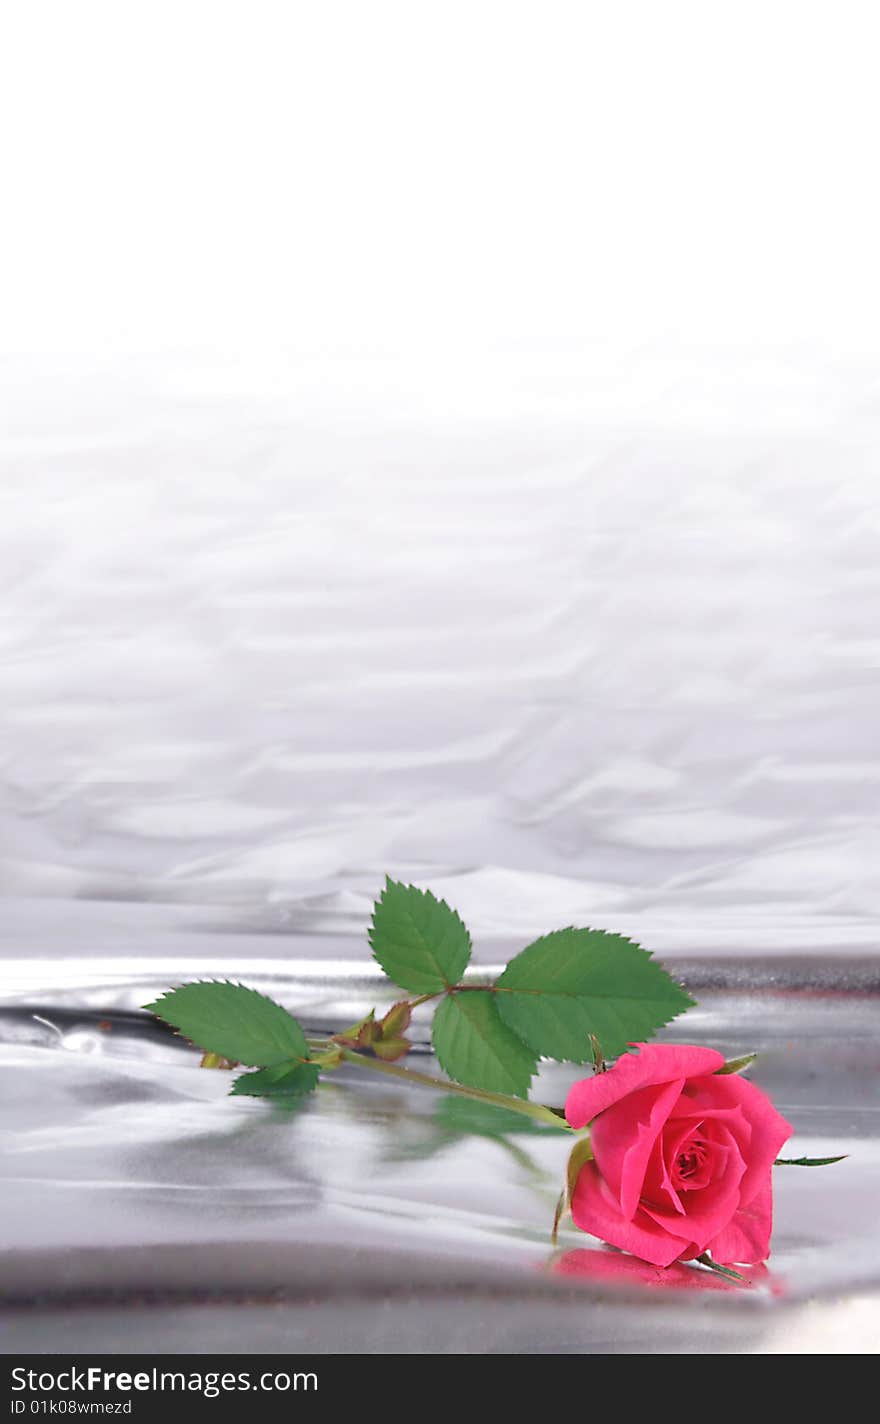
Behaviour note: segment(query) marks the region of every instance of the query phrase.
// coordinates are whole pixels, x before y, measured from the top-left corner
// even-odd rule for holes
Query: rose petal
[[[667,1197],[677,1212],[683,1215],[685,1210],[673,1181],[676,1160],[690,1139],[696,1135],[703,1141],[706,1156],[703,1167],[691,1178],[678,1184],[687,1201],[688,1193],[704,1188],[722,1175],[730,1149],[717,1140],[718,1132],[712,1127],[703,1128],[702,1123],[678,1119],[668,1123],[653,1152],[645,1176],[643,1194],[653,1205],[664,1206],[663,1195]]]
[[[698,1254],[729,1224],[740,1204],[740,1187],[746,1168],[732,1134],[727,1133],[728,1158],[723,1175],[704,1188],[688,1194],[684,1207],[684,1214],[643,1201],[642,1212],[671,1233],[694,1245]]]
[[[712,1079],[711,1088],[713,1098],[720,1104],[738,1105],[751,1127],[751,1137],[745,1157],[747,1169],[741,1185],[741,1206],[748,1206],[765,1184],[771,1167],[784,1144],[792,1134],[793,1128],[777,1111],[766,1094],[752,1083],[734,1074]]]
[[[719,1133],[714,1130],[710,1120],[709,1124],[693,1124],[687,1126],[684,1133],[679,1132],[666,1155],[665,1164],[671,1188],[676,1169],[678,1156],[687,1151],[688,1143],[697,1140],[702,1150],[702,1160],[687,1178],[679,1176],[679,1189],[685,1193],[701,1190],[723,1175],[730,1150],[726,1137],[722,1145]]]
[[[613,1195],[601,1176],[594,1162],[588,1162],[581,1168],[572,1198],[571,1209],[573,1220],[580,1229],[657,1266],[668,1266],[681,1254],[683,1247],[681,1239],[672,1236],[639,1210],[631,1221],[624,1218]]]
[[[605,1110],[593,1123],[590,1138],[595,1159],[602,1177],[618,1198],[623,1216],[630,1220],[637,1209],[651,1152],[683,1087],[683,1080],[677,1079],[669,1083],[639,1090]]]
[[[745,1264],[752,1265],[764,1261],[769,1254],[769,1247],[772,1228],[772,1184],[770,1170],[749,1204],[737,1211],[731,1221],[707,1246],[713,1260],[723,1265]]]
[[[694,1127],[699,1123],[710,1124],[728,1129],[734,1138],[743,1161],[748,1164],[751,1159],[752,1126],[740,1107],[714,1106],[707,1093],[699,1093],[699,1100],[690,1099],[683,1093],[670,1114],[670,1125],[690,1122]],[[686,1085],[686,1091],[692,1085]]]
[[[625,1054],[605,1073],[596,1074],[573,1085],[566,1100],[565,1115],[570,1125],[577,1129],[587,1126],[596,1116],[627,1095],[639,1089],[668,1082],[672,1080],[712,1074],[725,1063],[723,1055],[716,1050],[686,1045],[651,1045],[637,1044],[638,1054]]]
[[[672,1183],[667,1166],[663,1133],[653,1148],[646,1171],[643,1186],[643,1195],[649,1202],[661,1204],[664,1194],[679,1214],[684,1215],[684,1208]],[[692,1129],[688,1126],[684,1130],[684,1136]]]

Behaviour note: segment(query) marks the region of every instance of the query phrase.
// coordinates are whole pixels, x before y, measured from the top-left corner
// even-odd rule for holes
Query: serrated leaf
[[[806,1167],[814,1167],[831,1165],[847,1159],[848,1154],[842,1154],[844,1155],[821,1158],[814,1158],[804,1157],[796,1159],[776,1159],[773,1165],[790,1165]]]
[[[430,892],[389,879],[374,906],[369,938],[374,957],[392,981],[405,989],[418,994],[440,993],[458,983],[470,959],[471,943],[467,929],[456,912]]]
[[[234,1081],[229,1095],[280,1098],[302,1097],[315,1089],[321,1072],[317,1066],[309,1063],[284,1063],[272,1067],[262,1068],[254,1072],[241,1075]]]
[[[270,1067],[297,1059],[308,1059],[309,1053],[306,1038],[297,1020],[275,1001],[256,991],[228,981],[201,981],[184,985],[165,994],[145,1008],[174,1027],[185,1037],[204,1050],[214,1052],[247,1066]]]
[[[501,1020],[492,990],[465,990],[443,998],[434,1015],[432,1034],[433,1046],[440,1065],[451,1079],[472,1087],[527,1098],[531,1080],[536,1068],[536,1056]]]
[[[694,1003],[685,992],[639,945],[620,935],[589,929],[563,928],[540,938],[512,959],[496,982],[498,1009],[503,1021],[538,1054],[581,1064],[592,1058],[591,1035],[596,1037],[606,1058],[618,1057],[632,1042],[641,1042]]]
[[[755,1062],[757,1058],[757,1053],[753,1052],[727,1061],[717,1070],[715,1076],[737,1074],[743,1072]]]

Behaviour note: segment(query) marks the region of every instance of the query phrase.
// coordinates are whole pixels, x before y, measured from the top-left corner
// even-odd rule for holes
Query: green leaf
[[[708,1252],[704,1253],[696,1257],[697,1261],[709,1269],[727,1278],[743,1284],[749,1284],[748,1279],[730,1267],[722,1265],[714,1261]]]
[[[734,1059],[728,1060],[720,1068],[715,1071],[715,1076],[724,1075],[737,1074],[744,1071],[756,1061],[758,1054],[753,1052]]]
[[[539,938],[510,961],[496,983],[498,1009],[503,1021],[538,1054],[582,1064],[592,1058],[591,1035],[597,1038],[605,1057],[618,1057],[632,1042],[641,1042],[694,1002],[651,957],[650,953],[623,936],[590,929],[566,928]]]
[[[306,1038],[297,1020],[273,1000],[257,991],[226,981],[204,981],[186,984],[165,994],[145,1008],[174,1027],[197,1046],[248,1066],[270,1067],[296,1059],[308,1059],[309,1053]]]
[[[847,1159],[848,1154],[844,1154],[839,1156],[816,1158],[802,1157],[797,1159],[776,1159],[773,1165],[791,1165],[805,1167],[819,1167],[834,1164]]]
[[[435,1012],[432,1031],[433,1046],[440,1065],[450,1078],[475,1088],[526,1098],[536,1066],[536,1055],[501,1021],[492,990],[468,990],[445,996]]]
[[[388,976],[401,987],[417,994],[441,993],[459,981],[470,959],[471,943],[467,929],[457,913],[430,892],[386,878],[385,888],[374,906],[369,938],[374,957]]]
[[[241,1095],[288,1099],[303,1096],[314,1090],[320,1075],[319,1067],[310,1063],[284,1063],[272,1067],[262,1068],[254,1072],[240,1075],[232,1084],[229,1095]]]

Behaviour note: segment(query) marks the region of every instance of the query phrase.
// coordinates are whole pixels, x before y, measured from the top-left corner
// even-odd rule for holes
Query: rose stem
[[[568,1124],[550,1108],[543,1105],[497,1093],[477,1089],[441,1079],[374,1058],[369,1058],[350,1049],[342,1049],[342,1058],[347,1062],[397,1078],[402,1081],[454,1093],[522,1114],[540,1122],[568,1130]]]

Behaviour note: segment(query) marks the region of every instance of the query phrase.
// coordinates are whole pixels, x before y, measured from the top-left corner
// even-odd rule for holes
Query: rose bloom
[[[573,1129],[589,1126],[594,1159],[580,1169],[570,1204],[577,1227],[658,1267],[693,1258],[707,1251],[719,1265],[756,1264],[767,1258],[772,1224],[772,1164],[792,1130],[760,1089],[735,1074],[717,1075],[725,1060],[719,1051],[694,1046],[634,1045],[640,1052],[622,1056],[611,1069],[575,1084],[568,1094],[564,1113]]]

